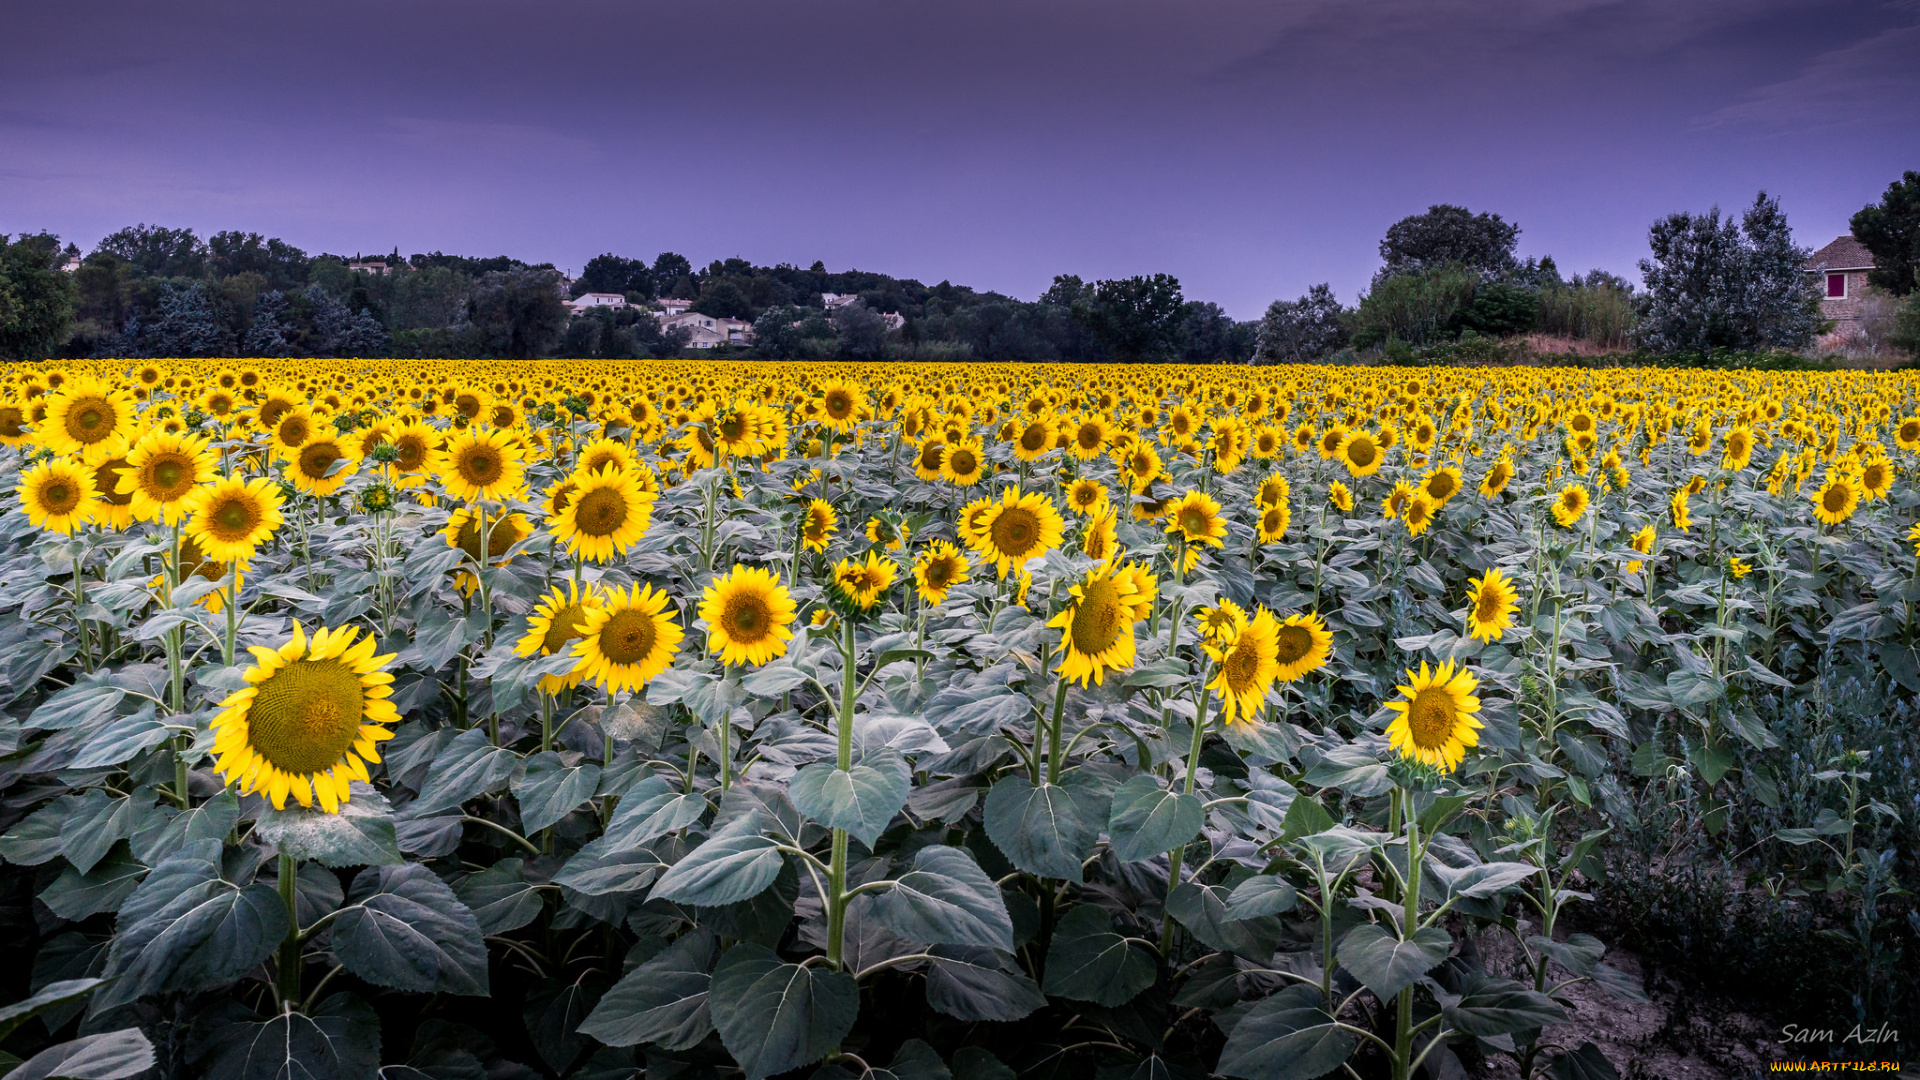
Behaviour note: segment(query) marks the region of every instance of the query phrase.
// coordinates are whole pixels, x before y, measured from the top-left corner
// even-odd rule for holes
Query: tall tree
[[[1855,214],[1850,221],[1852,234],[1874,255],[1876,267],[1869,274],[1870,283],[1895,295],[1905,295],[1914,290],[1920,273],[1920,172],[1906,170],[1901,181],[1891,184],[1878,204],[1870,204]]]
[[[490,272],[480,277],[468,302],[468,320],[479,333],[481,341],[492,355],[515,359],[529,359],[545,354],[560,341],[569,316],[560,292],[556,271],[529,269]]]
[[[1332,293],[1328,283],[1311,286],[1306,294],[1292,301],[1274,300],[1260,321],[1254,359],[1255,363],[1303,362],[1317,359],[1347,344],[1348,334],[1342,318],[1344,310]]]
[[[113,255],[129,264],[137,277],[199,277],[205,273],[207,261],[207,249],[192,229],[176,229],[153,225],[141,224],[121,229],[103,239],[95,250]]]
[[[1737,223],[1715,207],[1705,214],[1675,213],[1655,223],[1648,234],[1653,257],[1639,262],[1646,290],[1642,298],[1641,339],[1650,348],[1671,351],[1798,349],[1810,344],[1822,320],[1817,292],[1802,268],[1809,251],[1794,244],[1785,216],[1775,200],[1762,191]]]
[[[53,357],[65,338],[72,319],[74,289],[70,278],[56,267],[62,253],[56,237],[43,233],[35,235],[23,234],[9,244],[5,234],[0,234],[0,359],[37,360]]]
[[[1403,218],[1389,228],[1379,247],[1383,263],[1382,276],[1436,269],[1454,263],[1467,265],[1490,277],[1503,275],[1518,267],[1514,252],[1520,227],[1492,213],[1475,214],[1463,207],[1447,204],[1434,204],[1424,213]]]
[[[587,292],[601,292],[623,294],[638,294],[642,299],[652,298],[654,291],[653,274],[645,260],[625,258],[608,253],[590,259],[574,283],[575,296]]]
[[[209,265],[215,275],[222,278],[253,272],[264,278],[269,289],[286,290],[305,285],[311,258],[302,250],[278,238],[264,238],[261,234],[222,230],[209,238],[207,245]]]
[[[1184,302],[1178,280],[1165,274],[1098,281],[1071,306],[1073,314],[1117,362],[1146,362],[1166,360],[1177,354],[1180,338],[1179,331]]]

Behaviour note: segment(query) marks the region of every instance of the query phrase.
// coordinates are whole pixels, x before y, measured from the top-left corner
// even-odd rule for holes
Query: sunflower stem
[[[84,671],[90,674],[94,671],[94,667],[89,626],[82,613],[85,602],[85,592],[83,572],[83,555],[77,552],[73,557],[73,585],[74,611]]]
[[[837,970],[843,969],[842,958],[845,920],[848,903],[846,880],[848,852],[848,833],[843,829],[833,829],[827,901],[829,922],[827,961]],[[856,659],[854,627],[851,619],[843,619],[842,641],[843,677],[838,729],[837,767],[844,772],[851,770],[853,717],[856,695]]]
[[[1215,667],[1209,662],[1203,677],[1186,767],[1184,794],[1192,796],[1196,787],[1198,759],[1202,751],[1207,727],[1207,712],[1210,705],[1210,684]],[[1169,901],[1173,891],[1179,886],[1185,845],[1181,844],[1170,851],[1167,890]],[[1164,916],[1160,937],[1163,955],[1169,955],[1173,921],[1169,906]]]
[[[281,1005],[285,1011],[298,1011],[301,1000],[301,945],[297,898],[297,865],[293,856],[282,849],[278,856],[278,884],[280,895],[286,909],[289,927],[280,947],[276,974]]]
[[[1065,746],[1063,736],[1063,720],[1069,683],[1068,679],[1062,678],[1058,682],[1049,730],[1050,747],[1047,780],[1048,784],[1058,784],[1065,756]]]

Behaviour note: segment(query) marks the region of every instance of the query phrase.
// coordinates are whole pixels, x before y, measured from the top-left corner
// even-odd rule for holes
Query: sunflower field
[[[1642,863],[1726,851],[1731,874],[1764,860],[1768,895],[1831,913],[1819,929],[1867,973],[1899,970],[1914,852],[1912,777],[1920,382],[1910,375],[1492,369],[888,366],[686,362],[178,361],[15,366],[0,389],[0,740],[7,967],[0,1028],[13,1078],[679,1078],[947,1080],[1459,1076],[1488,1062],[1523,1078],[1616,1076],[1601,1048],[1558,1035],[1578,992],[1644,1001],[1584,915],[1630,837],[1659,841]]]

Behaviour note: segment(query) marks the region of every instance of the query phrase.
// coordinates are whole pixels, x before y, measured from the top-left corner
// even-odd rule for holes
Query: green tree
[[[1306,294],[1292,301],[1276,300],[1271,304],[1258,324],[1257,343],[1253,359],[1257,363],[1302,362],[1317,359],[1346,345],[1349,335],[1343,319],[1345,311],[1333,295],[1329,283],[1313,285]]]
[[[573,294],[577,296],[589,292],[601,292],[623,294],[637,294],[642,299],[650,299],[654,293],[654,275],[645,260],[626,258],[608,253],[590,259],[573,285]]]
[[[479,333],[479,339],[490,355],[516,359],[529,359],[545,354],[561,341],[569,314],[561,297],[558,274],[553,270],[528,269],[490,272],[482,276],[476,284],[468,305],[468,320]]]
[[[1667,351],[1801,349],[1810,344],[1822,321],[1818,295],[1802,267],[1809,251],[1796,245],[1777,201],[1762,191],[1737,223],[1715,207],[1705,214],[1675,213],[1654,224],[1648,237],[1653,257],[1639,262],[1646,289],[1642,299],[1641,339],[1650,348]]]
[[[113,255],[129,264],[134,274],[141,277],[201,277],[207,269],[208,249],[191,229],[176,229],[142,223],[121,229],[103,239],[95,250]]]
[[[57,266],[61,248],[56,237],[46,233],[23,234],[9,244],[5,235],[0,233],[0,358],[12,360],[34,360],[52,357],[66,338],[72,317],[73,283]]]
[[[1876,265],[1869,275],[1870,283],[1900,297],[1913,290],[1920,274],[1920,172],[1907,170],[1900,181],[1891,184],[1879,203],[1866,206],[1853,216],[1850,223],[1853,236],[1873,253]]]
[[[1171,275],[1163,274],[1097,281],[1070,306],[1075,319],[1082,323],[1116,362],[1150,362],[1170,359],[1178,354],[1184,302],[1178,280]]]
[[[1350,320],[1353,344],[1359,348],[1397,342],[1418,346],[1432,343],[1457,334],[1461,315],[1469,308],[1483,279],[1479,268],[1462,263],[1385,276],[1377,281],[1367,295],[1362,297]]]
[[[1433,204],[1425,213],[1405,217],[1390,227],[1378,248],[1383,261],[1382,276],[1437,269],[1453,264],[1469,266],[1491,278],[1505,274],[1519,267],[1514,252],[1520,227],[1492,213],[1475,214],[1463,207],[1447,204]]]

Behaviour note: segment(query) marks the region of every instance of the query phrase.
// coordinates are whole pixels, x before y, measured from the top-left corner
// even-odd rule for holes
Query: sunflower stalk
[[[288,931],[279,948],[276,975],[276,987],[282,1009],[288,1012],[299,1011],[302,1002],[301,939],[297,895],[297,866],[295,858],[283,849],[278,856],[278,890],[287,913]]]
[[[827,903],[829,928],[826,959],[835,970],[844,970],[843,953],[846,914],[850,897],[846,888],[848,848],[848,835],[845,829],[833,829],[832,834]],[[841,698],[839,705],[836,768],[850,773],[852,764],[852,733],[855,702],[857,697],[855,628],[852,619],[843,617],[840,647],[843,664]]]
[[[1200,685],[1200,694],[1192,727],[1192,735],[1186,762],[1186,772],[1183,793],[1190,796],[1194,794],[1197,782],[1198,760],[1204,746],[1211,687],[1216,665],[1209,661]],[[1167,889],[1168,898],[1180,883],[1185,844],[1172,848],[1169,857]],[[1163,954],[1168,954],[1173,927],[1173,918],[1169,906],[1163,917],[1160,939]]]

